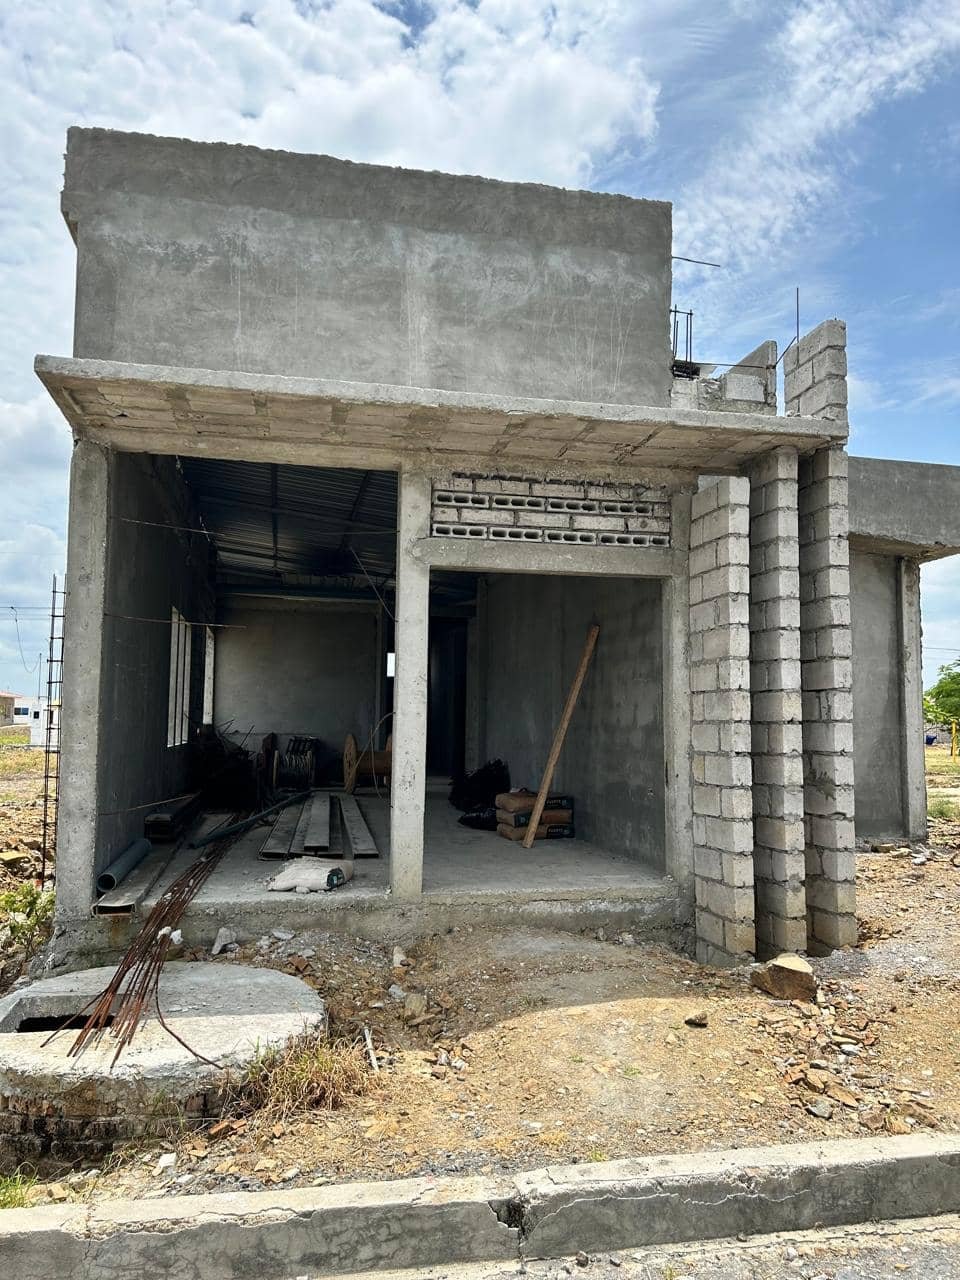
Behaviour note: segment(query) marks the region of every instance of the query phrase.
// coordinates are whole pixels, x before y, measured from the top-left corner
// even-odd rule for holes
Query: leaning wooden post
[[[556,766],[565,738],[596,644],[599,633],[599,626],[595,624],[590,627],[578,667],[566,701],[560,721],[556,730],[528,827],[522,843],[522,847],[529,850],[532,846],[541,820]]]

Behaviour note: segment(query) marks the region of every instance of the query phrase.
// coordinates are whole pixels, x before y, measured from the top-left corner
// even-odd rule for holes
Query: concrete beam
[[[103,630],[106,605],[107,551],[109,532],[110,458],[106,449],[83,439],[76,444],[71,463],[65,608],[66,622],[63,664],[61,723],[60,794],[57,830],[56,912],[61,920],[75,920],[89,915],[95,897],[95,859],[99,791]]]
[[[391,796],[391,892],[402,900],[418,899],[422,891],[425,810],[430,568],[412,554],[412,547],[429,529],[431,497],[430,478],[421,472],[402,471],[399,478],[395,639],[395,661]]]
[[[424,537],[412,549],[412,556],[422,564],[437,569],[483,573],[540,574],[560,574],[596,577],[635,577],[664,578],[685,572],[685,553],[672,548],[620,548],[603,546],[496,542],[482,540]]]

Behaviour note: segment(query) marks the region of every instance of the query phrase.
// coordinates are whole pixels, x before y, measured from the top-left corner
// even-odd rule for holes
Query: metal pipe
[[[97,889],[99,893],[105,893],[115,889],[154,847],[144,836],[132,842],[97,878]]]

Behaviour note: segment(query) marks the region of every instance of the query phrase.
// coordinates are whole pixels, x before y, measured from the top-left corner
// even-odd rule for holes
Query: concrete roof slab
[[[900,555],[930,560],[960,553],[960,467],[953,466],[850,456],[849,463],[850,536],[852,544],[880,554]]]
[[[666,466],[718,473],[739,471],[748,458],[787,445],[805,453],[846,439],[846,428],[829,420],[735,412],[722,413],[643,406],[499,396],[416,387],[132,364],[38,355],[35,369],[77,434],[121,450],[225,456],[326,465],[395,467],[418,455],[445,456],[449,462],[474,457],[493,463],[521,458],[551,464],[585,464],[598,468],[634,469]]]

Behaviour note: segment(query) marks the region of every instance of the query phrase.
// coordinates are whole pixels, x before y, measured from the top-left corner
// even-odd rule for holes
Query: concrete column
[[[429,537],[431,498],[430,477],[418,472],[402,471],[399,475],[394,699],[391,795],[391,890],[398,899],[418,899],[422,891],[426,767],[429,613],[429,567],[412,553],[418,539]]]
[[[729,476],[692,496],[690,539],[690,678],[692,729],[693,816],[697,954],[702,963],[740,963],[755,952],[749,645],[749,479]]]
[[[665,870],[677,883],[687,910],[692,910],[694,897],[694,873],[692,849],[690,635],[689,581],[687,574],[677,574],[663,580],[662,589],[663,714],[665,782]],[[674,549],[687,551],[689,541],[691,497],[682,492],[671,499]]]
[[[758,954],[762,957],[784,950],[806,950],[805,852],[800,649],[799,557],[797,499],[797,457],[795,449],[779,449],[758,459],[751,471],[750,612],[755,901]]]
[[[801,679],[802,689],[808,950],[816,955],[856,942],[852,675],[849,582],[847,456],[842,446],[832,446],[802,460],[799,470],[799,556],[801,616]]]
[[[902,707],[902,742],[901,751],[903,786],[903,809],[908,837],[912,840],[925,840],[927,836],[926,789],[925,777],[923,699],[921,655],[920,569],[918,561],[913,558],[901,558],[898,563],[898,578]]]
[[[57,830],[56,913],[61,920],[75,920],[89,914],[95,897],[95,859],[100,788],[102,651],[106,590],[110,487],[110,453],[102,447],[81,439],[75,446],[71,463],[60,746],[60,799]]]

